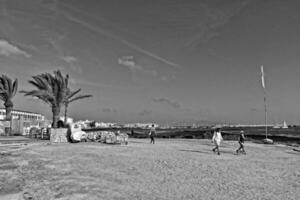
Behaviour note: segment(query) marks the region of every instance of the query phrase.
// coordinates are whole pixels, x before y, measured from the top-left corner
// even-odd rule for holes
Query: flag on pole
[[[264,73],[263,66],[261,66],[261,76],[262,86],[265,90],[265,84]]]

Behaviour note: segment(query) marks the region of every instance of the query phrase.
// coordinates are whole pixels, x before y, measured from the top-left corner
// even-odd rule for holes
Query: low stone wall
[[[55,129],[51,128],[50,131],[50,142],[53,143],[66,143],[68,142],[67,135],[68,129],[66,128],[59,128]]]
[[[10,130],[10,125],[11,127],[10,122],[11,121],[4,120],[0,120],[0,135],[5,136],[9,136]]]
[[[87,132],[87,139],[90,141],[96,141],[104,143],[113,144],[128,144],[128,135],[125,133],[120,133],[117,131],[115,132],[111,131],[91,131]]]

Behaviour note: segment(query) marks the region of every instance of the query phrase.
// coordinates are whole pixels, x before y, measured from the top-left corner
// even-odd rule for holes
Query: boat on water
[[[282,128],[287,129],[288,127],[286,121],[284,121]]]
[[[284,124],[276,124],[272,127],[276,129],[282,128],[285,129],[289,128],[288,127],[288,126],[285,120],[283,123]]]

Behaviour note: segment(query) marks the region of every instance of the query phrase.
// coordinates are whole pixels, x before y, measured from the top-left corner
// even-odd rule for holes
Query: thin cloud
[[[70,64],[76,62],[77,60],[78,59],[72,56],[63,56],[62,59],[66,62]]]
[[[70,68],[74,71],[75,71],[80,74],[82,74],[83,70],[80,66],[76,65],[76,62],[79,60],[75,57],[71,56],[63,56],[62,59],[63,60],[67,63],[68,63]]]
[[[96,82],[80,79],[76,79],[73,84],[80,85],[78,86],[82,85],[94,88],[105,88],[121,90],[139,90],[139,88],[137,85],[136,87],[134,86],[128,87],[124,85],[115,85],[103,83]]]
[[[76,65],[76,63],[78,60],[76,57],[72,56],[66,56],[64,51],[60,44],[60,41],[64,39],[66,36],[64,35],[62,35],[56,39],[48,38],[47,39],[52,46],[54,50],[58,53],[58,57],[68,64],[71,70],[72,70],[80,74],[82,74],[83,70],[81,66]]]
[[[80,74],[82,74],[83,70],[82,67],[79,66],[73,63],[70,63],[70,66],[71,70],[72,70]]]
[[[7,56],[15,55],[19,55],[24,56],[28,58],[31,57],[30,55],[16,46],[12,44],[5,40],[0,40],[0,55]]]
[[[133,70],[137,70],[141,71],[145,70],[140,66],[136,65],[136,63],[133,57],[134,56],[123,56],[119,58],[118,59],[118,64],[126,67],[133,71]]]
[[[215,57],[215,58],[226,62],[233,63],[235,62],[233,60],[221,55],[217,53],[214,49],[210,48],[209,50],[208,48],[208,54],[213,57]]]
[[[153,100],[152,98],[153,102],[164,104],[165,104],[174,108],[181,108],[181,105],[177,102],[176,101],[165,98],[153,98]]]
[[[142,111],[138,113],[138,115],[143,116],[147,116],[151,114],[152,114],[152,110],[142,110]]]
[[[158,76],[158,72],[155,70],[148,70],[137,64],[133,56],[123,56],[119,58],[118,59],[118,64],[127,68],[131,71],[134,72],[134,71],[138,71],[144,73],[150,74],[154,77],[156,77]]]
[[[176,75],[174,74],[170,74],[172,75],[166,75],[161,77],[161,80],[165,82],[166,82],[176,79]]]
[[[207,17],[207,19],[201,23],[195,26],[195,29],[193,34],[189,37],[187,43],[186,41],[186,46],[190,46],[194,47],[200,44],[208,42],[213,39],[219,36],[220,34],[220,28],[226,26],[234,17],[238,16],[241,11],[247,6],[251,0],[246,0],[242,1],[238,1],[230,7],[226,8],[221,8],[216,9],[216,7],[210,6],[209,5],[204,3],[201,5],[204,12]]]
[[[66,17],[71,21],[81,25],[82,26],[91,30],[99,33],[112,39],[122,43],[127,46],[137,51],[155,59],[164,63],[175,68],[179,69],[180,67],[179,65],[162,57],[155,54],[138,46],[138,45],[132,43],[118,36],[103,29],[90,24],[90,23],[84,21],[73,16],[69,15],[66,14]]]
[[[76,79],[77,80],[73,83],[76,84],[83,85],[91,87],[106,88],[111,88],[115,87],[115,86],[107,84],[99,83],[91,81]]]
[[[112,108],[104,108],[101,110],[105,113],[115,113],[118,111],[116,109]]]

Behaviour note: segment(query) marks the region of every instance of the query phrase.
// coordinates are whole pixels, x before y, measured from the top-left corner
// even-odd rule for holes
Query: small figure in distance
[[[240,146],[236,151],[237,154],[239,154],[239,152],[244,153],[242,154],[246,154],[244,147],[245,136],[244,135],[244,131],[242,131],[244,130],[240,131],[239,140],[238,141]]]
[[[155,141],[154,137],[156,136],[156,132],[154,124],[153,123],[150,129],[149,135],[151,140],[150,139],[150,143],[153,143],[154,145]]]
[[[216,130],[214,132],[213,136],[212,141],[215,145],[215,149],[214,147],[212,150],[215,154],[217,150],[217,154],[220,155],[219,147],[221,142],[223,139],[221,134],[221,130],[220,128],[216,128]]]

